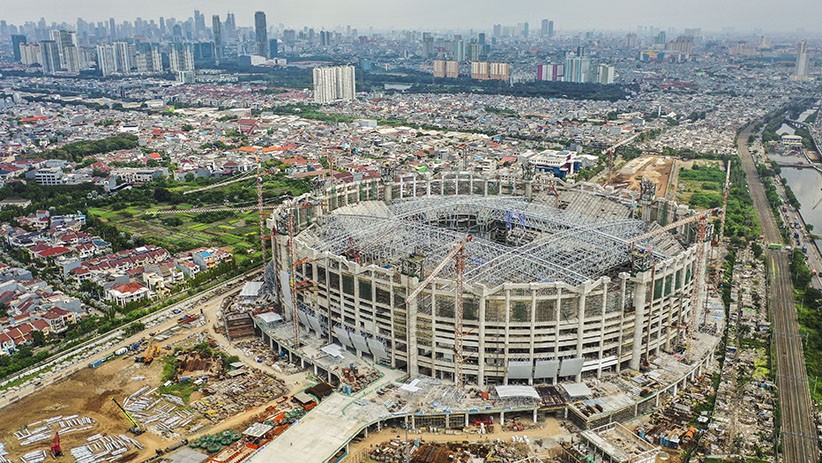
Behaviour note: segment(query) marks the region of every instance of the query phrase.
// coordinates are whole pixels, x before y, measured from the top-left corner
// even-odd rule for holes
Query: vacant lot
[[[189,213],[169,215],[153,215],[149,213],[154,210],[173,209],[188,210],[191,205],[181,204],[175,206],[159,205],[148,211],[133,205],[116,211],[110,208],[92,208],[87,212],[127,233],[141,237],[150,243],[164,247],[173,253],[180,252],[203,246],[229,246],[239,263],[260,253],[258,216],[257,211],[225,213],[224,217],[208,222],[197,222],[198,214]]]

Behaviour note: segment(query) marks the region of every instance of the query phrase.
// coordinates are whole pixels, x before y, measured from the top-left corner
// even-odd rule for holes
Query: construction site
[[[720,215],[720,210],[695,211],[658,196],[658,185],[643,179],[639,192],[542,179],[502,182],[459,173],[435,178],[403,177],[321,185],[314,192],[285,201],[262,224],[261,240],[267,264],[264,276],[202,303],[198,311],[181,314],[147,336],[90,363],[86,369],[7,408],[12,418],[0,424],[0,462],[40,463],[52,457],[85,463],[149,459],[172,463],[294,461],[464,461],[491,456],[493,461],[646,461],[651,452],[639,443],[635,455],[616,452],[626,438],[622,429],[603,431],[608,424],[641,417],[702,385],[712,368],[724,318],[716,310],[716,294],[700,285],[713,228],[707,221]],[[656,449],[660,438],[643,440],[640,428],[627,433]],[[672,414],[686,423],[695,416]],[[580,441],[580,429],[591,434]]]

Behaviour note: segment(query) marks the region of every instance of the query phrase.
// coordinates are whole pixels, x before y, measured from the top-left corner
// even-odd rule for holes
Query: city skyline
[[[718,3],[705,0],[679,4],[663,4],[649,0],[632,0],[616,4],[602,0],[588,0],[585,4],[521,0],[505,5],[489,0],[464,1],[443,3],[426,0],[411,3],[405,2],[368,0],[333,2],[326,0],[311,0],[292,5],[276,5],[260,0],[251,0],[240,6],[212,0],[186,1],[169,3],[156,0],[147,0],[138,4],[120,1],[88,0],[76,5],[53,0],[33,0],[5,10],[1,19],[17,24],[44,18],[48,22],[75,22],[78,17],[91,21],[106,21],[113,16],[117,21],[174,17],[185,19],[192,16],[195,8],[206,15],[235,13],[240,26],[253,27],[255,10],[267,13],[269,26],[283,24],[331,28],[348,24],[354,27],[374,27],[380,29],[490,29],[493,23],[515,23],[527,21],[537,29],[542,18],[550,17],[555,20],[557,30],[628,30],[640,25],[670,28],[698,27],[707,30],[733,29],[739,32],[758,30],[781,32],[803,31],[818,34],[816,18],[822,17],[822,3],[808,0],[788,0],[775,9],[772,3],[761,0],[750,2],[735,0]]]

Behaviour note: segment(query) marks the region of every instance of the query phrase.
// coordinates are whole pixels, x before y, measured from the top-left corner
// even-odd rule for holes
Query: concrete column
[[[504,353],[503,368],[505,372],[504,379],[504,384],[508,385],[508,369],[507,369],[509,360],[510,330],[510,303],[511,305],[510,296],[510,290],[505,290],[505,334]]]
[[[529,356],[530,360],[535,358],[534,352],[535,348],[536,324],[536,290],[531,290],[530,324],[530,337]],[[534,382],[533,373],[529,379],[529,385],[533,385]]]
[[[577,339],[576,354],[578,358],[583,358],[583,341],[585,317],[586,301],[587,295],[591,289],[586,283],[583,287],[583,292],[579,294],[578,313]],[[576,375],[575,381],[580,383],[582,374],[581,372]]]
[[[533,199],[533,186],[532,181],[526,181],[525,184],[525,197],[530,200]]]
[[[414,415],[411,415],[411,429],[412,429],[416,430],[415,417]]]
[[[464,426],[469,426],[469,415],[467,412],[464,416]]]
[[[533,411],[533,419],[534,423],[537,423],[538,417],[538,409],[535,408]]]
[[[431,182],[428,182],[426,185],[426,194],[427,196],[431,196]]]
[[[413,376],[419,373],[418,361],[417,338],[417,309],[418,311],[417,297],[412,301],[406,300],[407,314],[407,347],[408,369],[409,374]],[[412,291],[415,285],[411,284],[407,290],[406,295]]]
[[[641,364],[643,333],[643,327],[645,323],[645,315],[646,295],[648,287],[647,280],[648,276],[647,272],[637,274],[637,279],[634,290],[635,320],[633,342],[633,349],[630,367],[635,370],[639,370]]]
[[[450,429],[450,416],[451,415],[447,414],[445,416],[445,429]]]
[[[500,414],[500,426],[503,426],[504,424],[504,411],[501,411]]]
[[[479,298],[478,319],[478,374],[477,383],[481,388],[485,383],[486,348],[485,343],[486,338],[485,333],[486,298],[484,295]]]
[[[384,201],[388,204],[392,203],[393,195],[393,182],[390,182],[385,185],[384,186]]]

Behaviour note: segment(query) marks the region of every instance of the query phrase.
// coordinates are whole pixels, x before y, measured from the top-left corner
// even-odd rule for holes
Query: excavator
[[[122,405],[117,402],[115,398],[112,398],[112,400],[115,404],[122,412],[131,423],[132,427],[128,429],[132,434],[137,435],[141,435],[144,431],[143,427],[128,413]]]
[[[154,358],[159,351],[159,346],[152,342],[147,348],[143,355],[143,356],[135,356],[135,362],[139,363],[143,363],[147,365],[151,364]]]

